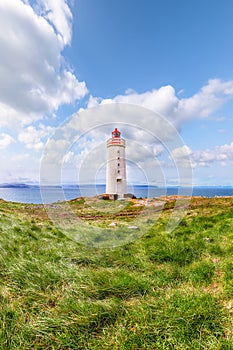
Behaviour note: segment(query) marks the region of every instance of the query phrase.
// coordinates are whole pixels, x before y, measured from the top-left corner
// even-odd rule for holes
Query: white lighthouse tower
[[[126,191],[126,172],[125,149],[125,140],[120,137],[121,134],[116,127],[112,134],[112,138],[107,140],[107,163],[106,186],[106,193],[113,196],[123,198]]]

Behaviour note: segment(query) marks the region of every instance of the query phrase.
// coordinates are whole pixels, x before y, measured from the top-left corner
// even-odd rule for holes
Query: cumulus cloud
[[[25,144],[28,149],[32,149],[36,151],[40,151],[44,146],[44,144],[43,139],[47,138],[51,132],[52,132],[53,128],[48,126],[46,128],[45,126],[41,124],[37,130],[34,126],[29,126],[19,133],[18,138],[19,141]]]
[[[232,80],[224,82],[219,79],[211,79],[208,83],[200,89],[200,91],[189,98],[185,98],[180,100],[178,106],[177,112],[180,116],[180,120],[183,121],[192,119],[197,118],[205,118],[211,116],[211,114],[217,110],[225,103],[229,100],[233,98],[233,82]]]
[[[159,157],[164,151],[164,146],[160,145],[149,144],[145,142],[143,145],[137,142],[133,141],[127,143],[126,154],[127,157],[131,162],[140,164],[145,166],[145,163],[151,162],[152,161]]]
[[[125,95],[119,95],[111,99],[106,99],[96,98],[90,95],[88,106],[88,108],[95,107],[99,105],[103,105],[113,103],[119,103],[137,105],[143,107],[160,114],[167,116],[174,113],[178,105],[179,101],[175,94],[175,90],[172,86],[168,85],[169,86],[164,86],[159,89],[145,92],[140,94],[131,90],[127,91]]]
[[[232,159],[232,144],[217,146],[214,150],[194,151],[183,145],[178,132],[184,122],[199,118],[208,118],[221,107],[224,103],[233,98],[233,81],[224,82],[219,79],[212,79],[195,94],[189,97],[185,98],[170,85],[142,93],[138,93],[129,89],[124,94],[108,99],[90,96],[87,109],[82,111],[60,130],[60,134],[52,139],[45,155],[46,162],[53,168],[55,163],[70,165],[79,164],[92,152],[95,169],[105,161],[105,144],[96,157],[93,150],[109,137],[113,126],[122,126],[122,136],[128,140],[127,156],[133,162],[141,163],[142,167],[151,166],[156,167],[157,158],[161,156],[167,143],[174,136],[180,142],[174,143],[175,150],[169,149],[174,160],[188,167],[191,158],[191,167],[202,166],[207,166],[215,161],[225,162]],[[72,35],[72,14],[66,0],[39,0],[35,1],[23,0],[0,0],[0,15],[1,27],[5,29],[0,32],[0,45],[1,49],[0,62],[0,124],[4,126],[18,126],[18,140],[28,149],[38,151],[42,150],[46,139],[53,129],[40,125],[36,127],[31,124],[47,115],[52,115],[62,104],[71,103],[84,97],[87,93],[87,88],[84,82],[80,82],[73,71],[67,65],[62,53],[65,47],[71,43]],[[8,133],[1,133],[0,148],[6,148],[15,141]],[[70,147],[70,141],[75,142],[77,133],[85,135],[78,142],[79,150],[77,155]],[[134,141],[139,145],[136,153]],[[115,108],[108,108],[110,104]]]
[[[105,162],[105,144],[101,145],[110,135],[113,128],[117,126],[122,131],[122,135],[127,141],[127,157],[132,164],[136,164],[148,172],[150,178],[156,179],[155,173],[159,167],[169,169],[176,167],[184,168],[185,174],[189,171],[187,178],[191,177],[191,168],[199,166],[207,166],[216,160],[224,160],[225,155],[217,156],[218,150],[191,151],[184,143],[179,132],[184,122],[194,119],[210,117],[219,107],[233,97],[233,81],[223,82],[217,79],[210,81],[195,94],[188,98],[181,98],[172,86],[166,86],[140,94],[132,90],[128,90],[124,95],[119,95],[111,99],[106,99],[90,96],[87,109],[82,109],[65,124],[60,129],[52,143],[53,151],[49,150],[46,160],[50,158],[60,160],[60,164],[64,163],[77,171],[83,161],[82,169],[83,179],[86,180],[95,173],[100,165]],[[54,146],[58,141],[67,140],[63,154],[60,149]],[[69,151],[74,142],[78,143],[79,152]],[[166,157],[169,153],[173,162],[167,161]],[[100,152],[95,153],[95,147],[102,147]],[[162,155],[166,148],[166,156]]]
[[[78,164],[92,153],[92,145],[94,149],[101,140],[105,140],[110,136],[111,128],[118,126],[122,132],[122,136],[127,139],[127,157],[131,163],[136,164],[151,173],[151,179],[159,167],[170,169],[177,167],[188,170],[197,167],[205,167],[216,161],[223,162],[230,159],[230,151],[223,150],[222,146],[217,147],[213,150],[192,151],[188,146],[184,144],[179,132],[184,122],[194,119],[210,118],[224,103],[233,98],[233,81],[224,82],[218,79],[212,79],[195,94],[187,98],[182,98],[180,94],[170,85],[149,91],[140,94],[132,90],[127,90],[125,94],[116,96],[111,99],[103,99],[99,97],[90,96],[87,109],[81,111],[63,128],[63,136],[67,138],[72,129],[76,133],[85,135],[84,139],[89,139],[89,146],[85,145],[86,153],[76,157],[72,154],[73,164]],[[87,175],[92,163],[94,173],[103,160],[104,147],[101,152],[95,154],[87,164],[86,169],[83,173]],[[167,157],[174,162],[167,161]],[[71,165],[71,157],[68,157]],[[165,148],[167,152],[164,156]]]
[[[72,14],[69,7],[66,2],[67,1],[61,0],[39,0],[38,3],[40,5],[39,9],[39,13],[47,19],[53,26],[57,32],[61,35],[61,39],[64,43],[65,45],[70,43],[72,34],[72,27],[71,29],[72,21]]]
[[[225,165],[225,162],[233,161],[233,142],[231,143],[218,146],[211,150],[210,149],[202,150],[191,150],[186,144],[182,147],[174,149],[171,153],[170,157],[177,163],[184,167],[191,166],[192,168],[201,167],[208,167],[214,162],[220,161],[223,166]]]
[[[225,144],[220,146],[216,146],[215,148],[215,152],[217,160],[233,160],[233,142],[229,143],[231,144]]]
[[[0,149],[4,149],[6,148],[14,142],[16,141],[10,136],[11,135],[5,133],[1,133],[0,136]]]
[[[179,94],[177,94],[174,88],[170,85],[142,93],[141,94],[131,90],[126,91],[126,94],[116,96],[112,99],[102,99],[98,97],[90,96],[88,106],[90,108],[100,105],[115,103],[121,103],[137,105],[147,108],[152,111],[158,113],[167,118],[178,128],[185,122],[193,119],[210,117],[212,113],[216,111],[225,103],[231,99],[233,99],[233,80],[224,82],[219,79],[212,79],[197,92],[197,93],[190,97],[186,98],[179,98]]]
[[[183,145],[182,139],[174,126],[165,118],[147,109],[135,105],[112,103],[114,104],[104,104],[95,108],[84,110],[72,116],[72,118],[55,131],[55,133],[46,145],[41,163],[41,175],[42,183],[59,183],[61,174],[73,173],[73,179],[77,179],[81,182],[85,182],[95,183],[95,177],[106,164],[106,141],[111,135],[112,130],[117,126],[122,132],[122,136],[126,141],[127,145],[126,150],[126,156],[129,170],[128,175],[128,179],[135,182],[135,169],[150,181],[154,183],[160,179],[164,184],[161,157],[165,151],[166,155],[172,148]]]
[[[70,42],[71,38],[71,22],[72,16],[65,0],[53,1],[46,0],[40,1],[40,5],[45,10],[38,13],[26,2],[19,0],[10,1],[6,0],[0,1],[0,21],[3,29],[0,33],[0,45],[1,49],[0,62],[0,120],[3,125],[15,124],[16,121],[21,124],[28,124],[33,121],[42,118],[45,114],[49,114],[58,109],[59,106],[66,103],[71,103],[81,98],[88,92],[84,82],[79,82],[74,73],[66,65],[62,52],[66,44]]]

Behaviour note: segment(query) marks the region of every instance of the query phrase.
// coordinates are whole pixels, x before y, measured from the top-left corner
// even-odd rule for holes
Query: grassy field
[[[42,349],[112,349],[149,349],[233,349],[233,198],[192,198],[186,214],[177,228],[169,233],[165,231],[174,202],[169,201],[157,219],[148,221],[148,229],[140,233],[140,237],[132,242],[115,248],[100,249],[95,246],[80,244],[69,237],[64,230],[57,228],[47,216],[43,206],[20,204],[0,201],[0,298],[1,302],[0,315],[0,350]],[[121,214],[104,212],[103,208],[96,213],[96,208],[86,205],[84,198],[70,203],[75,213],[81,217],[94,231],[107,226],[113,219],[118,223],[117,230],[111,229],[112,236],[121,230],[127,232],[127,225],[133,222],[142,208],[131,202],[124,207]]]

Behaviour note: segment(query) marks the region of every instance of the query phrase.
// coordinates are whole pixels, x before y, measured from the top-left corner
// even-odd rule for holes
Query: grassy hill
[[[0,315],[0,349],[60,349],[125,349],[233,349],[233,198],[193,198],[181,223],[170,233],[166,232],[166,226],[173,207],[173,201],[167,199],[164,209],[156,220],[148,222],[148,229],[140,233],[138,238],[127,244],[101,249],[97,247],[76,242],[63,230],[55,226],[47,216],[43,206],[0,201],[0,298],[1,302]],[[121,231],[127,232],[127,225],[135,219],[142,207],[131,201],[122,210],[121,214],[112,213],[96,214],[96,208],[86,205],[84,198],[69,202],[74,212],[96,231],[102,227],[107,227],[114,218],[119,228],[109,230],[113,236]]]

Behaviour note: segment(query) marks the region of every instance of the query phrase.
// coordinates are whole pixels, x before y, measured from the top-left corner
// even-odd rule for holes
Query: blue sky
[[[193,173],[191,181],[195,185],[233,185],[233,132],[233,2],[229,0],[148,0],[144,1],[122,0],[81,0],[77,1],[53,0],[2,0],[0,4],[0,19],[3,30],[0,34],[1,55],[0,66],[0,182],[22,182],[39,181],[41,163],[49,140],[54,141],[53,135],[62,128],[68,127],[71,115],[79,112],[74,129],[78,133],[86,131],[77,125],[84,119],[86,130],[96,121],[100,126],[71,145],[64,137],[50,143],[49,154],[64,172],[64,181],[76,182],[83,163],[81,178],[90,181],[94,175],[89,172],[98,170],[97,181],[104,182],[105,158],[104,146],[114,124],[119,121],[114,109],[109,117],[109,127],[103,127],[107,111],[103,106],[120,104],[126,108],[121,109],[125,122],[131,123],[133,119],[127,113],[127,104],[138,107],[138,115],[142,115],[144,133],[139,133],[137,129],[120,124],[122,134],[128,142],[128,182],[144,182],[146,177],[140,176],[140,169],[149,169],[152,182],[159,184],[180,184],[177,170],[189,167]],[[167,139],[157,143],[148,137],[148,113],[143,114],[141,108],[154,112],[155,119],[149,127],[158,137],[166,131],[156,126],[157,113],[174,126],[179,133],[179,147],[166,152]],[[93,169],[85,165],[86,159],[92,160]],[[102,108],[102,114],[95,111]]]
[[[156,88],[169,84],[175,86],[177,91],[185,89],[187,95],[195,93],[211,78],[219,77],[223,79],[228,79],[233,77],[232,62],[233,55],[232,48],[232,38],[233,26],[232,22],[233,2],[225,0],[222,4],[216,0],[195,1],[177,0],[162,0],[132,1],[83,0],[76,2],[74,9],[74,25],[73,44],[68,53],[73,52],[71,61],[76,62],[82,74],[81,78],[86,80],[93,94],[107,97],[111,97],[116,94],[120,94],[130,87],[139,92]]]

